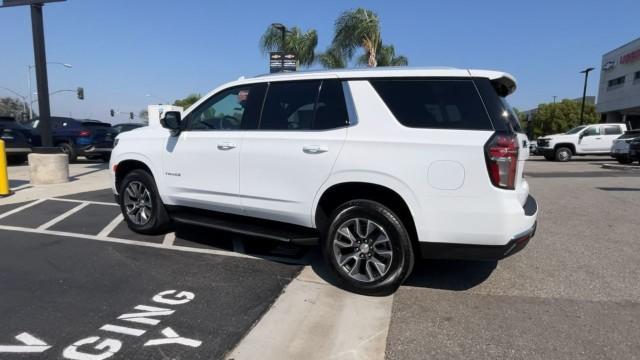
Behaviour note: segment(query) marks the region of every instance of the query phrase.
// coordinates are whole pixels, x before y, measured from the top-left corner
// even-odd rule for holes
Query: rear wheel
[[[155,234],[163,232],[169,225],[170,219],[161,200],[153,177],[146,171],[138,169],[132,171],[125,176],[121,183],[118,191],[120,200],[121,210],[125,220],[130,228],[136,232],[146,234]]]
[[[77,158],[77,153],[74,147],[69,143],[64,142],[57,145],[62,151],[63,153],[67,154],[69,158],[69,162],[75,162]]]
[[[573,154],[571,150],[572,149],[570,149],[566,147],[560,147],[556,149],[555,154],[555,159],[558,161],[562,162],[566,162],[570,160]]]
[[[617,158],[617,161],[621,164],[632,164],[633,162],[633,160],[629,158],[625,157],[620,157],[622,158]]]
[[[330,270],[343,288],[357,293],[369,295],[387,295],[392,293],[397,289],[410,273],[414,264],[414,255],[409,235],[401,220],[387,207],[377,202],[366,200],[352,200],[335,209],[329,220],[329,228],[323,236],[321,245],[324,258]]]

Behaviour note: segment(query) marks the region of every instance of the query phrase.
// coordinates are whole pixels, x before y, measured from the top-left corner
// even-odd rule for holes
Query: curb
[[[603,163],[602,168],[609,169],[619,170],[634,171],[640,171],[640,166],[636,165],[613,164],[604,164]]]

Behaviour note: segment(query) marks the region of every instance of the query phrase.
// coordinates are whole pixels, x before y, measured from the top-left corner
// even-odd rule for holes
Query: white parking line
[[[194,248],[185,246],[178,246],[174,245],[168,246],[156,243],[110,237],[81,234],[59,231],[35,229],[4,225],[0,225],[0,230],[14,231],[67,237],[106,242],[118,243],[123,244],[163,249],[186,252],[199,253],[226,256],[259,260],[275,261],[283,263],[298,265],[304,265],[305,263],[299,260],[272,256],[255,256],[228,251],[215,249]]]
[[[173,244],[175,240],[175,233],[173,232],[169,233],[167,233],[164,237],[162,245],[163,245],[167,247],[173,246]]]
[[[47,198],[46,200],[73,202],[82,203],[87,202],[91,204],[101,205],[112,206],[118,206],[119,208],[119,205],[115,203],[85,200],[68,199],[64,198]]]
[[[21,211],[41,203],[47,200],[46,198],[42,198],[44,199],[37,200],[24,205],[14,209],[1,214],[0,215],[0,219],[4,218]]]
[[[104,228],[96,235],[99,237],[107,237],[123,220],[124,219],[122,214],[118,214],[114,220],[113,220]]]
[[[75,207],[65,212],[51,220],[41,225],[36,229],[40,230],[44,230],[47,229],[61,221],[74,214],[91,204],[88,202],[84,202],[82,203],[81,203]]]

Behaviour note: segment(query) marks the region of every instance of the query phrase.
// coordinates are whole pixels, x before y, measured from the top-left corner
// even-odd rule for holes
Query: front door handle
[[[303,147],[303,152],[307,153],[308,154],[316,154],[323,153],[328,151],[328,147],[327,146],[313,145],[306,145],[304,146]]]
[[[598,140],[603,139],[601,137],[597,137],[594,139]]]
[[[218,144],[217,148],[224,151],[233,149],[237,147],[238,146],[234,143],[230,142],[224,142],[220,144]]]

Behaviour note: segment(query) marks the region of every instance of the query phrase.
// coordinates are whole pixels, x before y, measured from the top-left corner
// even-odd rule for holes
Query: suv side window
[[[617,135],[622,134],[622,131],[620,127],[616,125],[608,125],[604,126],[604,135]]]
[[[316,130],[325,130],[338,128],[347,126],[349,123],[349,119],[341,80],[335,80],[323,80],[321,86],[320,92],[316,105],[312,129]]]
[[[468,80],[424,80],[420,79],[390,80],[370,80],[370,82],[396,118],[402,125],[414,128],[454,129],[481,130],[492,130],[493,127],[480,97],[472,81]]]
[[[315,105],[321,81],[312,81],[276,82],[270,84],[268,90],[260,121],[260,130],[308,130],[312,129],[312,125]]]
[[[600,135],[600,131],[599,126],[590,126],[592,127],[588,127],[582,134],[584,136],[591,136]]]
[[[246,85],[224,90],[211,97],[188,115],[188,121],[187,130],[198,131],[229,130],[240,130],[244,121],[248,119],[248,115],[252,112],[246,110],[247,106],[254,94],[253,85]]]

